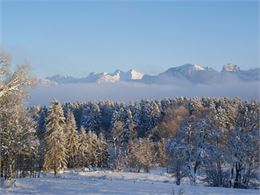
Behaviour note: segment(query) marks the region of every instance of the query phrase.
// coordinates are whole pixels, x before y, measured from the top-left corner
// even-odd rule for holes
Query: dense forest
[[[27,107],[23,101],[27,97],[26,88],[34,83],[34,79],[29,75],[25,66],[21,66],[12,74],[9,68],[9,56],[2,55],[0,59],[0,149],[0,170],[1,178],[8,179],[27,176],[36,177],[43,171],[53,171],[55,175],[68,168],[111,169],[121,171],[146,172],[155,167],[166,167],[168,172],[176,178],[176,184],[180,184],[183,177],[188,177],[192,183],[196,183],[199,178],[212,186],[219,186],[239,188],[247,188],[256,185],[258,180],[259,164],[259,143],[260,101],[245,101],[238,98],[231,99],[227,98],[195,98],[177,97],[172,99],[154,100],[144,100],[128,103],[108,101],[66,103],[62,104],[55,100],[49,107],[43,106]]]

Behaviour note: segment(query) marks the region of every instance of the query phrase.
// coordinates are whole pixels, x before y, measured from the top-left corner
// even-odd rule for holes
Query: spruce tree
[[[69,112],[66,121],[66,143],[68,158],[68,166],[69,168],[73,168],[76,164],[76,160],[78,152],[78,135],[76,129],[76,122],[74,116],[72,112]]]
[[[88,148],[88,147],[86,131],[83,126],[81,126],[79,134],[78,145],[79,143],[78,148],[78,160],[79,166],[83,168],[84,167],[85,167],[87,160],[87,153],[86,155]]]
[[[65,124],[64,120],[65,120],[62,108],[59,102],[58,101],[54,101],[51,106],[48,112],[46,130],[45,138],[46,146],[45,148],[44,167],[45,170],[53,170],[56,176],[57,172],[66,168],[67,161],[66,146],[66,141],[64,131],[64,124]]]
[[[98,142],[98,138],[95,132],[89,131],[87,135],[87,139],[86,142],[88,143],[87,158],[87,162],[88,160],[87,164],[88,166],[97,167],[98,159],[97,146]]]

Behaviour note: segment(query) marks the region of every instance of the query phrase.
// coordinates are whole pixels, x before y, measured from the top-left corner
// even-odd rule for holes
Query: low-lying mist
[[[110,99],[116,101],[122,101],[126,102],[144,99],[154,99],[173,98],[177,96],[185,96],[189,97],[196,96],[200,97],[204,96],[211,97],[220,97],[224,96],[232,98],[237,97],[248,100],[257,99],[259,100],[260,95],[258,82],[231,82],[223,84],[211,84],[207,85],[203,84],[192,84],[188,82],[176,85],[158,85],[152,84],[130,83],[125,83],[106,84],[95,84],[97,83],[80,84],[47,85],[40,85],[30,90],[31,97],[28,101],[29,105],[49,105],[49,103],[55,99],[64,102],[87,101],[106,100]]]

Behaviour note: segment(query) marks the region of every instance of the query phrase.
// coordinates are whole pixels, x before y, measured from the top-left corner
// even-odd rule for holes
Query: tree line
[[[37,177],[41,171],[52,171],[56,174],[68,168],[88,168],[93,169],[97,168],[133,171],[138,172],[142,171],[146,172],[155,167],[165,167],[176,179],[176,183],[180,184],[183,177],[188,177],[192,183],[196,183],[199,177],[212,186],[219,186],[239,188],[247,188],[256,184],[259,179],[257,172],[259,168],[259,117],[260,105],[259,101],[243,101],[238,98],[193,98],[179,97],[171,99],[155,100],[142,100],[126,104],[109,100],[105,101],[65,103],[61,104],[57,101],[53,101],[49,107],[43,106],[27,107],[24,102],[27,96],[26,89],[34,83],[34,79],[28,73],[26,66],[18,67],[14,74],[10,70],[10,60],[8,56],[1,54],[0,59],[0,150],[0,172],[1,178],[8,179],[27,176]]]

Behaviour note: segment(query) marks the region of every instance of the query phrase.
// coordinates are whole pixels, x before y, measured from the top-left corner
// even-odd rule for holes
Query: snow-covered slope
[[[20,178],[16,179],[16,182],[13,187],[7,188],[0,188],[0,194],[7,195],[22,195],[26,194],[45,195],[65,195],[69,194],[78,195],[92,194],[99,195],[103,194],[110,195],[142,195],[146,194],[161,195],[177,194],[192,195],[255,195],[259,194],[259,190],[255,189],[236,189],[217,187],[207,187],[201,184],[195,185],[190,185],[186,182],[178,186],[175,185],[173,179],[170,175],[161,175],[150,173],[149,174],[120,172],[102,171],[97,171],[93,172],[68,172],[65,174],[55,177],[52,175],[41,176],[40,178]]]
[[[194,64],[187,64],[180,66],[171,68],[164,72],[158,75],[160,76],[164,76],[181,77],[188,78],[194,75],[199,74],[203,74],[213,72],[217,72],[214,69]]]
[[[213,69],[208,67],[204,67],[200,65],[192,64],[186,64],[181,66],[175,67],[173,67],[155,76],[145,75],[142,80],[143,82],[148,83],[166,84],[173,83],[181,83],[185,81],[191,82],[194,83],[209,83],[215,76],[217,72]]]

